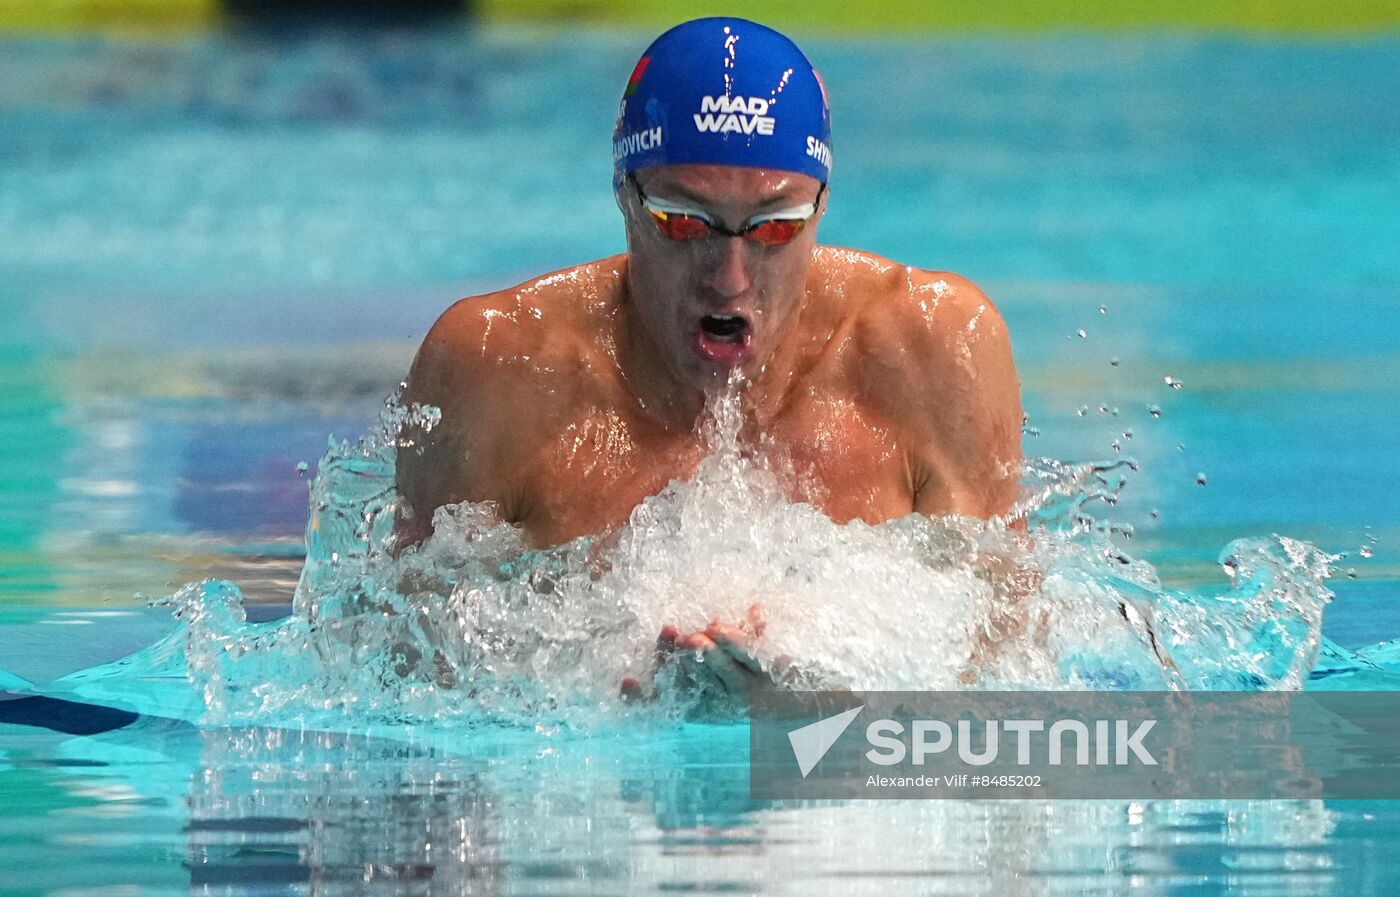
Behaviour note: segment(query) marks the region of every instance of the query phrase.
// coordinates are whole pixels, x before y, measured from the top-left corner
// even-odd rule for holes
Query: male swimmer
[[[706,451],[698,426],[707,394],[741,376],[745,440],[791,473],[791,498],[815,504],[835,521],[879,522],[913,513],[991,517],[1008,512],[1017,491],[1022,418],[1018,383],[1005,324],[988,298],[964,277],[908,267],[865,252],[816,245],[817,229],[826,206],[832,156],[826,87],[804,54],[786,37],[762,25],[734,18],[707,18],[681,24],[660,36],[640,58],[625,89],[613,141],[615,198],[624,218],[627,252],[456,303],[433,325],[413,364],[404,401],[440,407],[441,422],[418,448],[399,452],[397,540],[406,546],[429,536],[435,509],[451,502],[489,502],[540,547],[615,528],[670,480],[690,478]],[[745,692],[766,679],[747,649],[764,625],[757,607],[748,621],[685,634],[667,626],[658,641],[659,663],[674,663],[692,684]],[[635,696],[641,687],[629,680],[623,693]]]

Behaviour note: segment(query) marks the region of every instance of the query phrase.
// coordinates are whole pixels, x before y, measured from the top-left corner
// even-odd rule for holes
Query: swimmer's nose
[[[717,241],[718,245],[711,263],[712,266],[705,279],[704,284],[725,300],[734,299],[748,291],[752,285],[752,278],[748,270],[748,250],[742,237],[727,237]]]

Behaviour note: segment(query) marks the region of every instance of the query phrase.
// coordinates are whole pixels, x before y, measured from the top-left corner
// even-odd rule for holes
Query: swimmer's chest
[[[645,497],[659,493],[672,479],[689,480],[705,454],[703,445],[694,433],[665,433],[615,410],[594,407],[566,422],[540,451],[522,460],[519,521],[540,544],[552,544],[619,525]],[[865,413],[856,403],[836,397],[819,396],[794,404],[769,423],[762,435],[745,433],[744,442],[764,453],[789,489],[793,500],[814,504],[840,523],[859,518],[871,523],[910,513],[914,503],[905,452],[891,429]]]
[[[792,404],[768,425],[763,443],[766,455],[788,483],[793,499],[815,505],[839,523],[858,518],[873,523],[905,515],[913,511],[913,491],[905,448],[894,429],[849,396],[815,392]]]

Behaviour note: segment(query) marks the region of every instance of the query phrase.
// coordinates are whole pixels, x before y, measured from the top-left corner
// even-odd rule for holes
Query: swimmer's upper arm
[[[1019,383],[1006,324],[992,302],[972,282],[951,273],[910,270],[906,297],[894,303],[902,320],[902,364],[908,387],[899,399],[910,439],[915,511],[931,514],[957,513],[986,518],[1006,513],[1015,501],[1021,461],[1022,410]]]
[[[438,507],[463,501],[500,501],[499,478],[492,476],[496,462],[501,396],[499,371],[490,334],[492,295],[461,300],[445,312],[427,334],[413,361],[403,395],[404,406],[419,404],[439,408],[442,417],[431,429],[411,425],[405,428],[396,457],[396,484],[400,500],[395,526],[396,542],[400,545],[416,544],[431,533],[432,514]]]

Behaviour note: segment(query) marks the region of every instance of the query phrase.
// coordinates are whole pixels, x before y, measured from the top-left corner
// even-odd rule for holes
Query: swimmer
[[[806,56],[786,37],[757,23],[731,18],[707,18],[681,24],[659,37],[642,56],[625,88],[613,140],[615,198],[625,227],[627,252],[456,303],[435,323],[415,357],[404,399],[441,408],[441,421],[430,435],[398,453],[396,543],[406,547],[429,536],[436,507],[465,501],[489,503],[539,547],[612,530],[672,479],[689,479],[706,453],[698,425],[708,395],[741,377],[745,441],[790,473],[791,499],[814,504],[839,523],[858,519],[873,524],[913,513],[991,518],[1008,512],[1017,493],[1022,419],[1019,386],[1006,327],[993,304],[974,284],[955,274],[909,267],[866,252],[817,245],[817,230],[832,194],[830,120],[825,86]],[[747,647],[762,631],[759,609],[750,621],[689,634],[667,627],[658,641],[658,665],[698,655],[707,665],[686,664],[685,677],[743,690],[764,679]],[[911,223],[931,211],[910,206]]]

